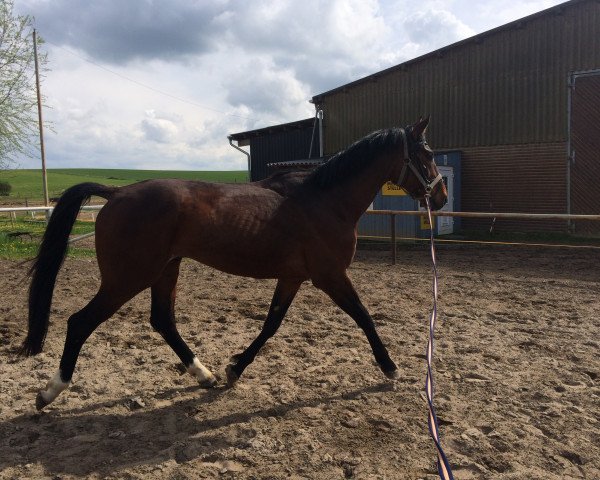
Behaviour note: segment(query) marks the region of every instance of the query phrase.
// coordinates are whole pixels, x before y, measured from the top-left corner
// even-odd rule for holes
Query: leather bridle
[[[406,133],[406,129],[401,129],[400,128],[404,146],[404,163],[398,179],[395,183],[401,187],[407,175],[410,168],[418,181],[423,185],[425,192],[425,196],[430,196],[434,188],[442,180],[442,176],[440,172],[434,179],[429,179],[421,162],[413,159],[411,155],[416,151],[416,148],[409,148],[408,141],[408,137]],[[417,146],[422,146],[427,143],[424,141],[416,143]]]

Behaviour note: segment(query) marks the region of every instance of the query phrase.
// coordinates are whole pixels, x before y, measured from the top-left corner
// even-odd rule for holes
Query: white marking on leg
[[[187,367],[187,372],[197,378],[201,385],[214,385],[217,381],[214,375],[194,356],[192,363]]]
[[[63,382],[61,378],[61,370],[59,369],[57,373],[49,380],[46,386],[46,390],[40,391],[40,394],[44,401],[48,404],[55,400],[58,395],[64,390],[68,387],[70,382]]]

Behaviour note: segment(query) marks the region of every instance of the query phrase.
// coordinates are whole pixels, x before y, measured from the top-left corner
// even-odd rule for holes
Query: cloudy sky
[[[49,71],[42,86],[49,107],[44,117],[52,123],[53,132],[46,132],[46,151],[48,168],[80,167],[203,170],[233,170],[246,168],[245,156],[228,146],[228,134],[311,117],[315,111],[309,100],[315,95],[441,47],[563,2],[550,0],[417,0],[106,0],[90,2],[86,0],[15,0],[16,13],[32,15],[49,57]],[[38,159],[21,159],[22,168],[38,168]]]

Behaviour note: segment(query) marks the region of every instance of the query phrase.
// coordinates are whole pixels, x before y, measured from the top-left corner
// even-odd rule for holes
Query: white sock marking
[[[46,386],[46,390],[40,392],[40,394],[46,403],[48,404],[55,400],[58,395],[69,386],[69,382],[63,382],[61,378],[61,370],[59,369],[57,373],[49,380]]]
[[[192,364],[188,365],[187,370],[188,373],[198,378],[199,382],[212,381],[215,379],[214,375],[194,356]]]

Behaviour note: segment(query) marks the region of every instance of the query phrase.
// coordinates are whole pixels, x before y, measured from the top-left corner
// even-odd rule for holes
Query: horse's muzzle
[[[447,196],[443,196],[441,199],[436,196],[432,197],[430,197],[430,204],[432,211],[436,211],[441,209],[442,208],[447,204],[448,200]],[[426,204],[424,196],[418,199],[421,206],[421,207],[426,208]]]

